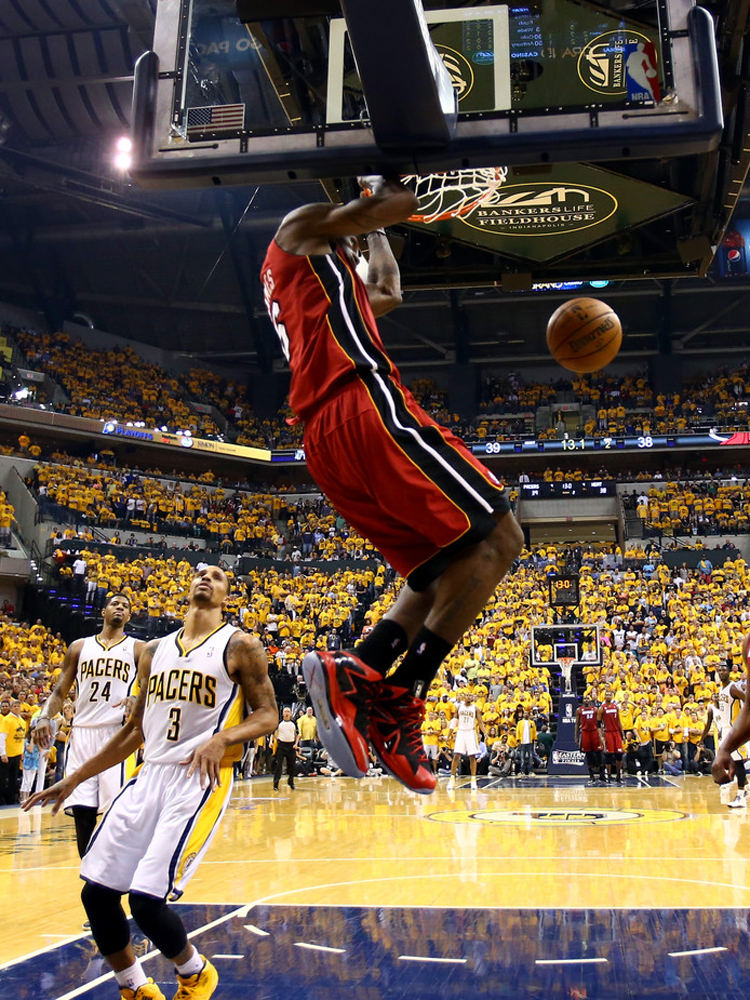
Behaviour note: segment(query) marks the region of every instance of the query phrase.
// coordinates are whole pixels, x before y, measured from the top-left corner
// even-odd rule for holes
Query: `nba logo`
[[[657,66],[657,58],[654,44],[649,41],[640,41],[627,43],[623,48],[628,101],[659,104],[660,98],[660,91]]]
[[[568,702],[565,707],[565,712],[566,718],[571,718],[572,716],[572,705]]]

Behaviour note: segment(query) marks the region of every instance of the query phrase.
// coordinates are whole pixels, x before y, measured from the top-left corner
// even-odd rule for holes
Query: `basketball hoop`
[[[573,657],[558,657],[558,663],[560,664],[564,685],[564,690],[560,693],[567,694],[572,694],[572,684],[571,680],[573,664],[575,662]]]
[[[508,167],[468,169],[423,175],[407,175],[402,178],[404,183],[412,183],[419,202],[418,212],[411,217],[409,221],[431,223],[464,216],[481,206],[491,205],[497,191],[507,178]]]

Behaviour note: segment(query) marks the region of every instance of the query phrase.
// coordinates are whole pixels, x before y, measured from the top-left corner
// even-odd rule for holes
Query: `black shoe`
[[[288,782],[288,786],[290,790],[295,790],[295,786],[292,782]]]

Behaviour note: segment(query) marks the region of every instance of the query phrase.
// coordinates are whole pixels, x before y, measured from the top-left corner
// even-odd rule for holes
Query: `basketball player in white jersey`
[[[104,608],[102,630],[96,635],[76,640],[67,648],[61,673],[53,691],[43,708],[32,736],[42,748],[49,748],[54,738],[53,721],[75,683],[77,687],[74,718],[66,749],[65,772],[70,774],[99,751],[120,730],[131,707],[139,657],[145,643],[123,633],[131,614],[130,600],[120,593],[109,596]],[[81,784],[66,804],[66,813],[74,818],[79,855],[83,857],[97,822],[97,815],[105,811],[127,779],[125,760]]]
[[[712,720],[717,728],[719,740],[722,741],[730,732],[745,702],[744,682],[735,683],[731,681],[729,667],[724,667],[717,672],[721,686],[718,696],[718,705],[709,705],[709,712],[703,737],[710,731]],[[731,759],[734,763],[734,776],[737,780],[737,793],[734,799],[727,804],[731,808],[747,808],[747,779],[745,765],[748,755],[748,745],[743,743],[731,752]]]
[[[456,719],[456,734],[450,775],[447,788],[451,789],[455,788],[455,777],[459,762],[462,757],[468,756],[470,765],[471,777],[471,790],[477,790],[476,774],[479,749],[477,732],[480,728],[483,732],[481,716],[472,694],[463,692],[459,697],[458,709]]]
[[[233,762],[241,756],[242,744],[276,730],[278,714],[265,651],[257,639],[222,621],[229,588],[227,576],[219,566],[205,566],[194,575],[188,595],[188,609],[182,629],[146,645],[139,662],[137,703],[124,727],[100,752],[59,783],[29,799],[27,807],[52,800],[54,813],[80,783],[127,758],[144,742],[144,763],[138,774],[126,784],[102,820],[82,861],[83,900],[97,947],[113,969],[123,1000],[166,1000],[160,988],[145,975],[133,949],[120,897],[128,892],[131,913],[138,927],[175,966],[180,986],[174,1000],[208,1000],[219,981],[215,968],[189,943],[183,923],[166,902],[179,896],[205,854],[229,801],[233,778]],[[243,719],[247,703],[252,714]]]

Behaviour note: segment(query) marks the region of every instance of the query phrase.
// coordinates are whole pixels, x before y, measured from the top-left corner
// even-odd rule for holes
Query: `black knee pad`
[[[131,891],[129,900],[132,916],[138,926],[163,954],[169,959],[176,957],[187,946],[187,934],[181,921],[163,899],[140,893]]]
[[[92,935],[99,950],[105,956],[112,955],[126,948],[130,940],[130,936],[127,919],[121,904],[121,894],[115,890],[98,885],[86,882],[81,893],[82,902],[90,922]]]

